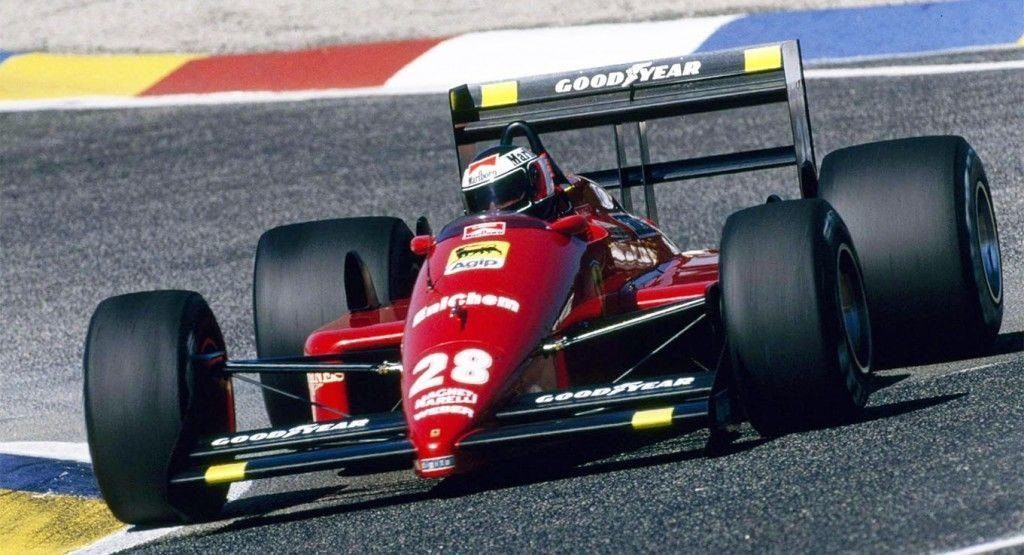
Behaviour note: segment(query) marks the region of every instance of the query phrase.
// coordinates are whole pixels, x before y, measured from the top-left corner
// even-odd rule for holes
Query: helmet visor
[[[468,214],[473,213],[500,210],[518,210],[524,208],[530,203],[531,184],[526,168],[517,168],[509,173],[473,188],[463,190]]]

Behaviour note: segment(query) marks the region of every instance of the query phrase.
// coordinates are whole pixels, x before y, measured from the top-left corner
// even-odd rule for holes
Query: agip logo
[[[448,275],[470,270],[495,270],[503,267],[509,250],[509,243],[504,241],[481,241],[461,245],[452,250],[446,264],[444,275]]]

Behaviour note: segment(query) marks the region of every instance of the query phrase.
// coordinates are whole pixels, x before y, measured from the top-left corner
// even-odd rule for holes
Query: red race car
[[[709,428],[711,449],[726,447],[744,421],[765,437],[857,420],[869,394],[874,360],[903,361],[923,355],[980,352],[995,339],[1002,317],[1001,265],[994,210],[981,160],[962,137],[909,138],[842,148],[815,164],[798,43],[786,43],[453,88],[450,103],[466,214],[433,234],[422,217],[413,232],[399,218],[345,218],[283,226],[264,233],[256,251],[254,293],[257,360],[230,360],[214,316],[199,293],[159,290],[114,297],[101,302],[90,323],[85,356],[85,414],[93,466],[104,497],[117,518],[130,523],[191,521],[218,513],[230,482],[328,469],[354,474],[409,468],[426,478],[486,470],[488,462],[515,457],[544,458],[554,445],[616,445],[623,437],[655,438]],[[782,200],[777,197],[728,217],[718,250],[681,250],[659,230],[654,187],[662,183],[795,164],[802,199]],[[787,105],[794,144],[692,159],[650,161],[646,121],[770,103]],[[540,141],[543,134],[608,125],[619,156],[612,169],[566,174]],[[272,428],[236,431],[232,379],[261,384]],[[632,188],[642,189],[646,215],[633,211]],[[635,139],[640,161],[627,161],[627,139]]]

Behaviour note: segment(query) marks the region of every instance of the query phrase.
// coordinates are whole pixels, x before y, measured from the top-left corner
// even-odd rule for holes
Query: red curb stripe
[[[190,61],[142,93],[141,96],[232,91],[279,91],[380,86],[400,69],[444,39],[425,39],[338,46],[291,52],[215,56]]]

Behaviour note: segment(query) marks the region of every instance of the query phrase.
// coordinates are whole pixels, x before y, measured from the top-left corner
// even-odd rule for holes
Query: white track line
[[[278,92],[264,91],[249,91],[170,95],[143,97],[82,97],[36,100],[0,101],[0,112],[12,112],[54,110],[82,110],[244,104],[256,104],[278,102],[295,102],[325,99],[367,96],[437,94],[447,91],[447,87],[440,87],[436,84],[421,86],[406,83],[401,85],[388,85],[377,87],[342,89],[326,89]],[[805,69],[805,78],[810,79],[832,79],[874,77],[898,77],[924,75],[958,74],[974,72],[1019,70],[1024,69],[1024,60],[935,65],[904,65],[856,68]]]
[[[1007,61],[925,65],[905,65],[853,68],[809,69],[804,70],[805,79],[823,79],[867,77],[897,77],[923,75],[953,74],[984,71],[993,71],[1017,69],[1024,69],[1024,60],[1011,60]]]
[[[91,463],[88,447],[86,443],[32,441],[19,441],[17,442],[0,442],[0,454],[14,455],[41,458],[64,460],[85,463]]]
[[[255,104],[277,102],[295,102],[336,98],[389,95],[403,95],[436,93],[441,91],[418,89],[399,89],[393,90],[382,87],[366,87],[368,88],[321,89],[294,91],[238,91],[134,97],[102,96],[30,100],[0,101],[0,112],[11,112],[53,110],[80,110],[163,107],[244,104]]]
[[[1005,364],[1009,361],[999,361],[978,366],[965,368],[948,373],[934,376],[934,378],[944,378],[966,373],[989,368]]]
[[[991,553],[1008,548],[1024,545],[1024,534],[984,543],[983,543],[952,551],[942,553],[942,555],[975,555],[987,553]]]

